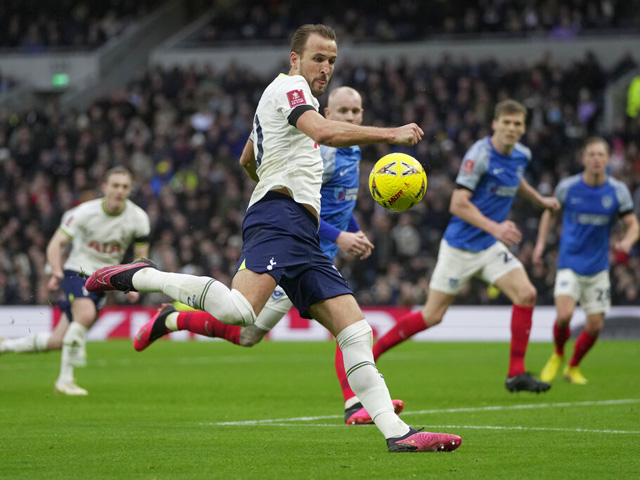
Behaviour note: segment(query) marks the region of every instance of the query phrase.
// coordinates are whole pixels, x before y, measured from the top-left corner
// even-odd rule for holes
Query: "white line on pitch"
[[[567,428],[527,427],[521,426],[493,426],[471,425],[427,425],[426,427],[430,429],[466,429],[489,430],[507,430],[530,431],[547,431],[560,432],[583,433],[614,434],[640,434],[640,431],[602,430],[577,428],[573,429]],[[266,426],[297,427],[314,427],[343,428],[347,425],[339,424],[307,424],[285,423],[263,423],[259,425]],[[200,423],[201,426],[238,426],[247,424],[228,422],[226,423]],[[373,428],[373,425],[368,426]],[[362,425],[357,428],[362,428]]]
[[[508,410],[533,409],[584,406],[593,406],[614,405],[634,403],[639,403],[640,399],[621,399],[617,400],[590,401],[580,402],[567,402],[519,405],[499,406],[473,407],[446,409],[423,410],[417,411],[407,411],[403,412],[403,416],[423,414],[438,414],[447,413],[470,412],[495,411]],[[331,415],[327,416],[299,417],[290,418],[249,420],[245,421],[229,422],[203,423],[207,425],[219,425],[217,426],[233,425],[237,426],[244,425],[276,424],[284,422],[293,422],[322,420],[338,418],[342,418],[342,415]]]

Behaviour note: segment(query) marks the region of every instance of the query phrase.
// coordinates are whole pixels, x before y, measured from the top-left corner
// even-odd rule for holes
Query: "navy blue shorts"
[[[243,222],[243,241],[242,254],[235,271],[245,268],[257,273],[269,273],[286,293],[303,318],[311,318],[308,312],[310,306],[320,301],[346,294],[353,294],[351,289],[330,260],[323,252],[319,243],[317,219],[311,212],[288,196],[277,192],[269,192],[265,197],[249,208]]]
[[[99,294],[88,292],[85,286],[85,280],[78,272],[70,270],[64,270],[64,276],[60,283],[60,285],[64,293],[64,297],[58,302],[58,304],[63,313],[67,315],[69,321],[73,321],[71,310],[71,305],[74,300],[78,298],[88,298],[94,301],[97,310],[104,305],[105,293],[99,293]]]

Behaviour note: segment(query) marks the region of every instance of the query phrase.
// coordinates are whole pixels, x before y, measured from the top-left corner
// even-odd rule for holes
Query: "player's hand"
[[[395,139],[390,143],[398,145],[405,145],[412,146],[416,144],[421,141],[424,134],[423,130],[419,126],[413,123],[402,126],[395,128]]]
[[[53,291],[54,291],[58,290],[60,281],[63,277],[63,274],[59,273],[52,273],[48,280],[47,285],[48,290]]]
[[[619,241],[614,242],[614,248],[615,250],[623,253],[628,255],[631,250],[633,246],[633,243],[623,240]]]
[[[373,244],[363,232],[361,230],[355,234],[360,238],[361,245],[365,252],[360,255],[360,259],[363,260],[367,258],[371,255],[373,249],[375,248]]]
[[[545,246],[536,244],[532,252],[532,263],[536,265],[542,265],[543,263],[542,257],[544,252],[544,247]]]
[[[370,255],[373,248],[373,244],[368,239],[361,231],[356,233],[343,231],[339,235],[336,240],[336,243],[340,249],[351,255],[360,256],[361,259],[366,258]]]
[[[555,197],[551,196],[544,196],[546,197],[542,197],[541,201],[543,209],[548,209],[555,212],[561,208],[561,206],[559,202]]]
[[[520,243],[522,236],[520,231],[513,221],[509,220],[505,220],[497,225],[492,235],[498,240],[505,244],[509,248],[511,245]]]
[[[125,294],[127,298],[130,303],[134,303],[138,301],[140,297],[140,293],[138,292],[133,292],[133,291]]]

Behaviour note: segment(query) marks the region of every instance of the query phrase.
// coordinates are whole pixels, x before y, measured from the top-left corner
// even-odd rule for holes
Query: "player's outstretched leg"
[[[236,289],[230,289],[223,284],[209,277],[159,271],[151,261],[145,259],[134,263],[101,268],[89,277],[85,284],[88,291],[93,292],[102,292],[112,290],[146,292],[144,293],[160,292],[195,309],[205,311],[215,315],[216,319],[223,323],[232,325],[245,326],[253,325],[256,321],[256,315],[250,302]]]
[[[505,386],[509,392],[527,391],[537,393],[545,392],[551,388],[551,384],[539,380],[533,377],[529,372],[526,372],[521,374],[506,378]]]
[[[149,321],[142,326],[134,338],[134,349],[137,351],[142,351],[152,344],[156,340],[171,332],[166,326],[165,321],[170,314],[178,310],[171,304],[164,304],[158,311]]]
[[[133,275],[142,269],[147,268],[157,268],[154,262],[148,259],[141,259],[133,263],[113,266],[109,266],[101,268],[94,273],[86,280],[85,285],[88,291],[96,293],[114,290],[119,290],[127,293],[131,291],[136,291],[132,281]]]

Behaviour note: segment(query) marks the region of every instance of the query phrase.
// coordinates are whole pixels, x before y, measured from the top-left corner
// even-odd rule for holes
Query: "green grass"
[[[342,425],[342,399],[333,370],[333,343],[264,343],[248,350],[224,343],[159,343],[143,353],[134,353],[129,342],[112,341],[88,344],[89,367],[76,370],[77,382],[91,393],[86,399],[54,395],[51,390],[58,372],[59,352],[36,355],[9,354],[0,356],[0,478],[27,479],[141,478],[145,479],[238,478],[284,479],[469,478],[511,479],[516,478],[635,478],[640,470],[640,342],[599,342],[585,360],[581,369],[590,382],[587,386],[573,386],[558,378],[548,394],[508,393],[503,385],[509,346],[504,343],[406,343],[386,354],[378,363],[394,398],[402,398],[407,405],[402,416],[411,425],[460,434],[465,442],[455,453],[390,455],[377,428]],[[531,344],[527,358],[528,368],[537,373],[551,352],[551,345]]]

